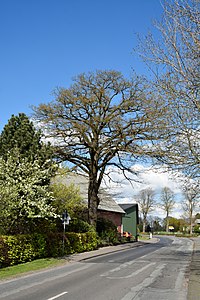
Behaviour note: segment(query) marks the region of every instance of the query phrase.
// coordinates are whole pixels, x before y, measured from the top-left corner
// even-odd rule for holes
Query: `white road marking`
[[[119,277],[109,277],[109,276],[106,278],[111,279],[116,279],[114,280],[119,279],[125,279],[133,277],[137,275],[145,270],[151,266],[157,264],[155,263],[150,263],[145,266],[136,271],[135,271],[132,273],[128,275]]]
[[[68,271],[64,273],[50,277],[46,278],[45,279],[36,281],[29,284],[25,284],[25,285],[18,288],[14,290],[8,290],[5,292],[0,294],[0,299],[2,299],[4,297],[10,296],[10,295],[18,293],[22,291],[27,290],[30,288],[34,287],[38,285],[42,285],[48,282],[53,281],[57,279],[62,278],[65,276],[67,276],[80,271],[87,269],[92,265],[88,264],[83,266],[82,266],[74,270]],[[3,281],[2,284],[5,284]],[[16,281],[18,280],[17,278]],[[30,278],[30,275],[29,276]]]
[[[57,295],[53,297],[46,299],[49,300],[53,300],[58,298],[68,293],[69,292],[64,292],[62,293]]]
[[[105,277],[109,276],[109,274],[119,271],[122,269],[127,267],[127,266],[132,264],[136,262],[134,261],[129,261],[129,262],[122,264],[119,266],[115,268],[108,271],[107,272],[100,275],[101,277]]]
[[[126,294],[121,300],[125,300],[140,299],[138,296],[138,293],[143,289],[148,286],[159,276],[163,270],[165,268],[166,264],[161,264],[154,270],[148,278],[144,279],[144,281],[139,284],[138,285],[131,288],[131,291]]]

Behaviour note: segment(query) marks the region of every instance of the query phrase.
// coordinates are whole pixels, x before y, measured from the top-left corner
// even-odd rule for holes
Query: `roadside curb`
[[[77,253],[70,255],[68,258],[70,262],[79,261],[83,261],[92,258],[100,256],[105,255],[112,253],[121,251],[133,248],[137,248],[151,243],[156,243],[160,240],[157,238],[153,238],[150,240],[134,242],[123,244],[112,246],[108,246],[99,248],[99,249],[87,252]]]
[[[196,238],[193,238],[191,239],[194,243],[192,258],[189,268],[189,275],[188,292],[187,299],[190,300],[200,300],[200,237]]]

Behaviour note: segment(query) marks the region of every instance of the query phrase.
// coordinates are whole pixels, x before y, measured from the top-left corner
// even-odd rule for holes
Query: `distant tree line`
[[[174,225],[174,220],[177,218],[173,218],[173,211],[175,207],[176,203],[175,198],[175,194],[169,187],[165,186],[166,187],[162,188],[160,194],[156,194],[152,188],[148,188],[141,190],[138,194],[135,199],[139,205],[139,210],[141,214],[140,223],[142,226],[142,231],[145,232],[149,230],[146,228],[154,227],[159,228],[158,223],[154,222],[159,220],[151,215],[153,211],[158,213],[158,209],[163,210],[165,214],[164,223],[162,226],[162,230],[169,232],[169,226]],[[184,227],[183,224],[187,227],[190,234],[194,233],[193,232],[193,228],[195,225],[195,220],[198,216],[200,191],[199,186],[197,186],[192,182],[187,182],[182,185],[182,193],[181,208],[179,205],[179,210],[183,212],[179,226],[179,228]],[[150,225],[148,221],[151,219],[150,223]],[[177,230],[177,223],[175,227]]]

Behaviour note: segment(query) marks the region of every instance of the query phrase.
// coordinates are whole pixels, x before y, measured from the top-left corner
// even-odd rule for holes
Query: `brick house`
[[[122,218],[122,217],[125,213],[125,212],[114,200],[111,196],[107,194],[105,190],[101,188],[98,195],[100,200],[100,203],[98,207],[98,217],[100,217],[105,218],[110,220],[115,224],[119,231],[121,230]],[[74,173],[69,173],[66,175],[57,177],[56,181],[58,181],[67,185],[73,184],[78,186],[80,190],[80,194],[83,199],[87,204],[88,200],[88,180],[87,176],[82,175]]]
[[[112,197],[105,192],[105,190],[101,189],[99,194],[100,202],[100,203],[98,207],[98,217],[102,217],[110,220],[115,224],[119,232],[121,232],[121,228],[123,215],[125,215],[125,211],[116,203]]]

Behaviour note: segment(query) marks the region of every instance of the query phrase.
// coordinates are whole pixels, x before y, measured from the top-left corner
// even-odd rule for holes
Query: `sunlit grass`
[[[53,267],[66,263],[67,261],[66,259],[48,258],[44,259],[39,259],[34,261],[21,264],[0,269],[0,280],[5,279],[12,278],[23,274],[29,272],[40,270],[46,268]]]
[[[139,235],[138,239],[139,241],[148,240],[150,239],[149,235]]]

